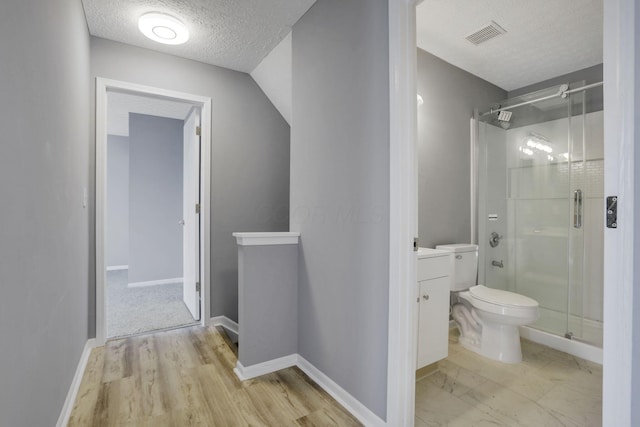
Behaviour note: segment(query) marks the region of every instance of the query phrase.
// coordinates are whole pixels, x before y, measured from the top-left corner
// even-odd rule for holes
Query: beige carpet
[[[107,271],[107,337],[111,338],[137,334],[145,332],[185,325],[190,325],[196,323],[183,301],[182,283],[177,283],[144,287],[128,288],[128,270]]]

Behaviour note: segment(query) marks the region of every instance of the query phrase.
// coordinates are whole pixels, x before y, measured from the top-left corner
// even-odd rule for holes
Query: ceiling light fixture
[[[185,43],[189,38],[189,33],[185,25],[180,21],[172,16],[160,13],[148,13],[140,17],[138,25],[141,32],[147,37],[157,42],[172,45],[177,45]]]

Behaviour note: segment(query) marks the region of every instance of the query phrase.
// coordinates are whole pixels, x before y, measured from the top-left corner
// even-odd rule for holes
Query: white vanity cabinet
[[[420,248],[417,262],[418,290],[417,301],[419,305],[418,312],[417,370],[447,357],[448,353],[449,311],[450,287],[450,253],[445,251],[432,249]]]

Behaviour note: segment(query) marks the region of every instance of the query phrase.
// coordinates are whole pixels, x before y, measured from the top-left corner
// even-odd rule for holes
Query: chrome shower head
[[[511,124],[510,122],[512,115],[512,111],[502,110],[497,112],[497,120],[499,124],[502,128],[506,130],[510,128]]]
[[[502,122],[510,122],[512,114],[512,112],[511,111],[503,110],[498,113],[498,120]]]

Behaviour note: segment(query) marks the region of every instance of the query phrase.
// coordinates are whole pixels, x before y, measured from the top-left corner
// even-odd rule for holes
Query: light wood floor
[[[356,426],[362,425],[300,370],[294,367],[244,382],[239,381],[233,372],[236,362],[236,356],[223,337],[215,328],[197,326],[107,342],[106,346],[93,349],[84,375],[68,427],[83,426],[147,426],[151,427],[206,426]]]

